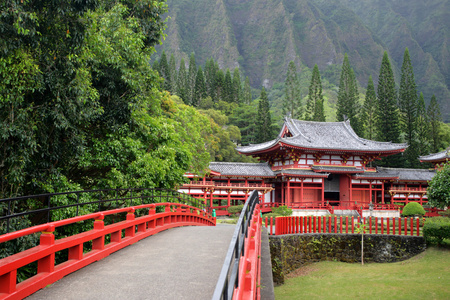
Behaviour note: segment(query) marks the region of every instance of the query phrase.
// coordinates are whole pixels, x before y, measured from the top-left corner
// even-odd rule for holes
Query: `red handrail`
[[[17,231],[0,236],[0,242],[4,242],[42,231],[40,238],[40,245],[0,260],[0,299],[16,299],[23,298],[75,271],[91,263],[99,260],[114,252],[156,233],[171,228],[190,225],[211,226],[216,225],[216,219],[205,212],[195,207],[182,204],[170,203],[159,203],[155,204],[148,204],[100,212],[49,223]],[[54,232],[56,228],[90,219],[94,219],[93,229],[57,240],[55,240]],[[36,261],[38,265],[36,275],[16,285],[17,270],[22,267]],[[103,221],[105,216],[126,212],[126,220],[106,226]],[[55,266],[55,253],[68,248],[68,260]],[[149,214],[136,218],[134,213],[136,209],[149,208]],[[83,243],[92,241],[92,250],[83,254]],[[105,237],[108,233],[112,236],[110,244],[105,244]],[[159,205],[164,207],[164,212],[156,213],[156,209]],[[122,230],[126,232],[122,239]]]

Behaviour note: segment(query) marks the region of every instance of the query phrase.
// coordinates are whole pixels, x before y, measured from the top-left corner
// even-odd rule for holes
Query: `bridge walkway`
[[[216,284],[236,225],[222,224],[216,226],[190,226],[170,229],[149,237],[112,254],[105,258],[68,275],[62,279],[28,297],[27,299],[94,299],[98,300],[105,299],[156,299],[211,299]]]

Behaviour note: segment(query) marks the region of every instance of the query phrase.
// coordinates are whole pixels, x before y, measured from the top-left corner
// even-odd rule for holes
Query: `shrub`
[[[426,220],[425,224],[423,228],[423,233],[427,243],[433,244],[435,243],[442,244],[444,239],[450,239],[450,219],[445,217],[434,217]]]
[[[276,213],[265,213],[267,214],[263,214],[262,218],[264,223],[266,219],[266,216],[268,220],[268,224],[270,224],[270,220],[271,216],[273,219],[273,224],[275,224],[276,217],[280,217],[280,215]]]
[[[291,216],[293,211],[293,210],[289,208],[286,206],[280,206],[276,208],[272,208],[272,212],[281,216]]]
[[[410,202],[404,206],[402,213],[403,216],[422,216],[426,213],[424,209],[419,203],[415,202]]]
[[[241,212],[244,206],[243,203],[242,205],[232,206],[228,207],[227,211],[229,212],[227,213],[233,214],[231,215],[236,214],[237,214]]]

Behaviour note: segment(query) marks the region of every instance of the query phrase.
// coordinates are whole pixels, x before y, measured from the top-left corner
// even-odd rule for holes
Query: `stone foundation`
[[[307,263],[325,260],[334,260],[351,263],[361,262],[361,235],[357,234],[291,234],[293,235],[270,236],[270,249],[272,262],[273,278],[275,284],[283,284],[285,275]],[[401,261],[412,257],[422,252],[426,249],[426,244],[423,237],[411,236],[383,235],[376,235],[364,234],[364,262],[376,262],[380,263]]]

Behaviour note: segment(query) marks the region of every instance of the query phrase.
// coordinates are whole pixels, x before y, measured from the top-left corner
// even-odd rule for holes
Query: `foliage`
[[[441,169],[438,170],[436,174],[429,183],[429,186],[427,190],[428,200],[428,204],[429,204],[435,207],[441,207],[441,208],[450,206],[450,162],[448,162],[443,165]]]
[[[416,123],[417,133],[417,137],[418,139],[417,144],[421,146],[418,149],[419,155],[426,155],[430,153],[430,149],[431,145],[430,140],[430,126],[426,109],[425,104],[423,93],[421,92],[419,96],[417,111],[417,119]]]
[[[364,102],[363,107],[361,111],[362,116],[361,117],[362,126],[364,131],[363,135],[366,139],[373,140],[376,134],[376,125],[377,107],[377,103],[376,94],[372,78],[372,76],[369,76],[368,84],[367,88]]]
[[[266,92],[264,87],[262,87],[258,109],[256,121],[256,140],[260,143],[268,141],[273,138],[274,128],[272,122],[271,114],[269,110],[269,104]]]
[[[319,70],[317,64],[314,67],[311,79],[306,107],[305,118],[306,120],[315,121],[325,122],[324,107],[324,99],[322,93],[322,85]]]
[[[438,152],[439,148],[439,131],[440,127],[441,115],[440,109],[435,96],[434,94],[431,98],[427,111],[428,119],[429,121],[431,141],[431,150],[433,153]]]
[[[339,88],[337,104],[336,119],[339,121],[344,121],[344,117],[345,118],[349,119],[352,125],[352,127],[359,136],[362,132],[359,120],[358,93],[357,85],[356,80],[353,69],[350,66],[349,60],[347,54],[345,54],[342,66]]]
[[[242,210],[244,206],[243,204],[241,205],[231,206],[227,208],[228,213],[230,213],[232,215],[236,214],[241,213]]]
[[[286,75],[285,86],[285,96],[283,102],[283,115],[289,112],[292,118],[297,119],[302,119],[302,105],[301,100],[300,85],[295,64],[292,60],[288,66],[288,70]]]
[[[281,206],[272,208],[272,212],[281,216],[291,216],[293,211],[292,209],[287,207],[288,206]]]
[[[402,216],[406,216],[404,217],[411,216],[421,216],[425,215],[426,211],[425,210],[419,203],[415,202],[408,202],[403,208],[402,212]]]
[[[438,244],[443,244],[444,239],[450,239],[450,218],[442,217],[434,217],[426,220],[425,224],[423,228],[423,234],[427,242],[431,244],[437,243]]]

